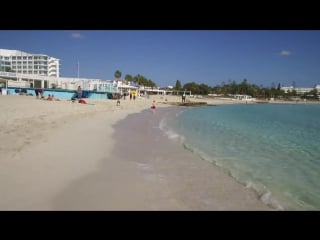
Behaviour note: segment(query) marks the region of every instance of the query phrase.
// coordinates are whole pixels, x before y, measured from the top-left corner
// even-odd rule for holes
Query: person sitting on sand
[[[53,99],[53,97],[49,94],[46,100],[52,101]]]
[[[52,100],[59,101],[60,101],[60,99],[55,97],[52,93],[51,99],[52,97]]]

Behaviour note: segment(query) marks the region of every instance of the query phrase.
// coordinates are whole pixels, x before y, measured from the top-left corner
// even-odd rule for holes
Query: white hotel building
[[[313,88],[303,87],[292,87],[294,86],[286,87],[281,87],[281,91],[282,89],[285,93],[292,92],[294,90],[295,90],[297,94],[302,94],[307,93],[313,90],[317,90],[318,93],[320,93],[320,85],[318,84],[316,84]]]
[[[60,73],[59,64],[59,59],[43,54],[33,54],[15,50],[0,49],[0,71],[5,72],[9,68],[14,72],[19,74],[29,74],[54,77],[59,77]]]
[[[119,88],[114,81],[110,80],[80,78],[60,77],[60,60],[56,58],[43,54],[33,54],[24,52],[17,50],[0,49],[0,88],[6,86],[6,88],[34,88],[74,90],[81,86],[83,90],[88,90],[100,92],[118,92]]]
[[[81,86],[83,90],[89,90],[99,92],[106,92],[121,93],[131,91],[137,91],[143,93],[163,94],[166,91],[158,89],[139,88],[126,83],[122,80],[105,80],[97,79],[60,77],[60,66],[59,59],[43,54],[33,54],[15,50],[0,49],[0,88],[4,86],[14,88],[34,88],[74,90]],[[8,71],[10,68],[11,72]]]

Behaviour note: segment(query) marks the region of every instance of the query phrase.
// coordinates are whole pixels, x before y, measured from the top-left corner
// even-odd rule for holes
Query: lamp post
[[[79,60],[77,66],[78,66],[77,71],[77,76],[79,81]]]

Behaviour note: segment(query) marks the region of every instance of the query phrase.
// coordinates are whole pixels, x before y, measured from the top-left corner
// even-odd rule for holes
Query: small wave
[[[203,160],[211,163],[219,167],[223,168],[223,166],[221,165],[211,157],[204,153],[198,149],[190,145],[185,142],[183,142],[183,148],[193,153],[199,157]]]
[[[249,181],[250,182],[246,182],[245,187],[248,188],[253,188],[253,183]]]
[[[238,182],[243,185],[247,188],[251,189],[256,193],[258,197],[265,205],[269,206],[274,209],[279,210],[285,210],[285,208],[275,199],[273,197],[270,191],[267,190],[265,186],[261,187],[262,186],[259,187],[254,183],[250,181],[246,181],[246,182],[243,181],[228,168],[218,161],[207,155],[201,151],[194,147],[187,144],[188,143],[183,143],[183,147],[187,150],[198,156],[203,160],[207,161],[215,165],[216,166],[226,174],[234,179]]]
[[[181,136],[178,134],[172,131],[166,131],[166,134],[169,139],[179,139]]]
[[[166,121],[165,119],[162,119],[159,124],[160,131],[161,129],[167,137],[171,140],[178,141],[181,143],[185,142],[184,141],[184,136],[179,135],[179,134],[174,131],[167,128]]]
[[[276,200],[272,198],[272,195],[270,191],[268,191],[266,192],[260,196],[260,200],[265,204],[270,206],[278,210],[285,210]]]
[[[265,186],[263,186],[263,192],[257,185],[250,181],[248,181],[245,183],[245,187],[251,189],[255,191],[259,197],[259,198],[265,205],[269,206],[274,209],[279,210],[285,210],[283,206],[276,200],[272,197],[272,193],[268,190],[267,190]]]

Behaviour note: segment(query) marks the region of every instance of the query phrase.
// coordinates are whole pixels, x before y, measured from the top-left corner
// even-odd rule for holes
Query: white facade
[[[294,90],[295,90],[297,94],[302,94],[307,93],[315,89],[319,89],[316,87],[320,85],[316,85],[314,88],[302,87],[292,87],[294,86],[286,87],[281,87],[281,91],[282,89],[285,93],[292,92]]]
[[[60,77],[46,76],[27,74],[21,74],[9,72],[0,72],[0,86],[4,87],[6,85],[7,87],[34,88],[48,88],[57,89],[76,90],[79,85],[84,90],[90,90],[100,92],[119,92],[118,88],[114,85],[112,80],[89,79],[83,78],[74,78]]]
[[[43,54],[33,54],[15,50],[0,49],[0,71],[5,71],[6,68],[10,68],[14,72],[20,74],[29,74],[45,76],[60,77],[60,72],[59,59],[51,57],[47,55]]]
[[[232,100],[236,100],[247,101],[255,101],[256,99],[249,95],[245,95],[237,94],[235,95],[234,95]]]

